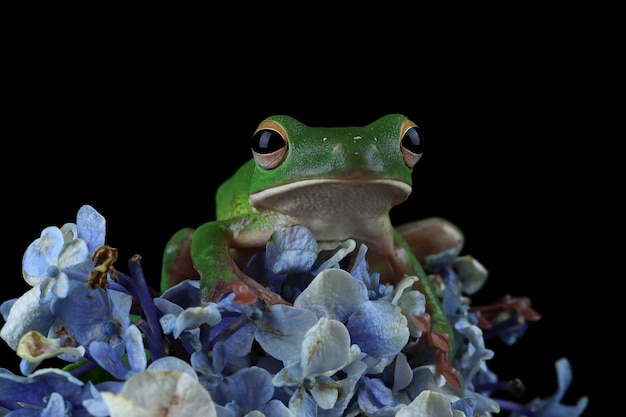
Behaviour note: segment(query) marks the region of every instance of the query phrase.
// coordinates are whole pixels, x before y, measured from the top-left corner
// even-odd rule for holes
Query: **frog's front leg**
[[[235,293],[235,302],[242,304],[251,304],[261,298],[270,305],[277,304],[289,304],[279,295],[268,289],[252,278],[243,273],[230,254],[236,240],[230,226],[231,222],[214,221],[201,226],[194,232],[190,250],[193,266],[200,276],[201,297],[202,301],[211,301],[216,302],[231,290]]]

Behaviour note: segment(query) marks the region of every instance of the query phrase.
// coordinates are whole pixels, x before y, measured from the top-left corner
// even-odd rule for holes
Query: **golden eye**
[[[424,150],[424,137],[420,128],[414,123],[407,118],[402,124],[401,133],[401,150],[406,164],[411,168],[418,162],[422,155]]]
[[[281,125],[273,121],[264,121],[258,127],[253,134],[252,138],[251,149],[256,163],[261,167],[267,169],[272,169],[279,165],[286,157],[288,146],[288,137],[286,132]]]

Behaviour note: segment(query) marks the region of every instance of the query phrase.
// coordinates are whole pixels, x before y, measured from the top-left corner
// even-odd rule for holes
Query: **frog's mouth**
[[[250,204],[259,210],[268,209],[282,213],[308,224],[312,222],[326,222],[331,227],[341,227],[341,223],[352,223],[359,219],[359,223],[370,220],[376,220],[387,215],[390,209],[405,200],[411,192],[411,186],[403,181],[388,179],[370,179],[366,180],[352,179],[309,179],[286,184],[258,192],[250,195]]]

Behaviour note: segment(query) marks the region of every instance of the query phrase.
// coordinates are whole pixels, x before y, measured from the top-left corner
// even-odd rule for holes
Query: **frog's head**
[[[367,217],[375,217],[388,212],[390,208],[405,200],[411,192],[412,169],[421,157],[423,150],[423,137],[417,125],[401,114],[389,114],[363,127],[310,127],[289,116],[279,115],[270,117],[261,122],[253,135],[252,152],[256,166],[251,178],[250,201],[253,206],[270,208],[291,215],[313,215],[314,210],[324,210],[342,205],[346,207],[346,211],[355,210]]]

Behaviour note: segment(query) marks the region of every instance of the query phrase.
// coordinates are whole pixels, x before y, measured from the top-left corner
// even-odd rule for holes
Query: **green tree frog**
[[[253,158],[238,169],[234,175],[219,187],[216,196],[216,220],[202,225],[196,229],[186,228],[175,234],[168,243],[164,253],[161,283],[162,290],[187,278],[200,278],[202,300],[215,302],[228,292],[235,292],[237,303],[253,303],[260,297],[269,304],[286,303],[282,298],[241,271],[253,251],[264,248],[274,229],[281,226],[299,224],[307,226],[319,241],[342,241],[350,238],[367,245],[372,269],[381,273],[381,281],[396,283],[406,274],[419,277],[415,287],[425,295],[431,322],[431,333],[442,337],[445,343],[453,344],[452,332],[434,287],[421,265],[425,256],[452,247],[461,247],[463,239],[459,230],[442,219],[424,219],[402,226],[400,232],[392,226],[389,214],[391,208],[407,199],[412,190],[412,169],[422,156],[424,143],[422,133],[416,124],[402,114],[388,114],[363,127],[310,127],[287,115],[275,115],[263,120],[254,133],[251,147]]]

